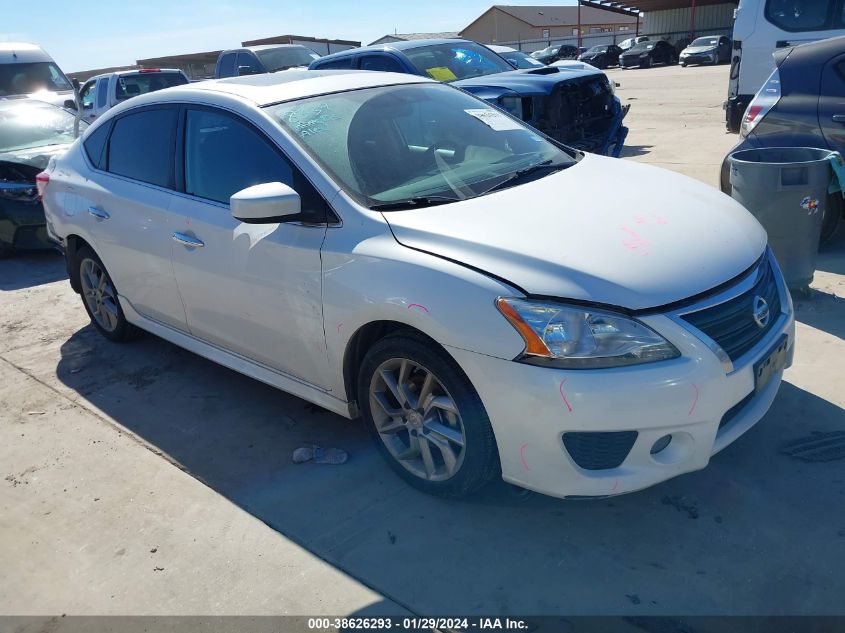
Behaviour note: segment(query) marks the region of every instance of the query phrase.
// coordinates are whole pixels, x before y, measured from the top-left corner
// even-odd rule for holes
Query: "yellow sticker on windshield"
[[[452,81],[457,79],[457,77],[448,67],[434,67],[426,69],[426,71],[430,77],[436,80],[446,82]]]

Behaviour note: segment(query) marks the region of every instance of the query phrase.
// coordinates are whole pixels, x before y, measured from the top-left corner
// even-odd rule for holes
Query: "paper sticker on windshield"
[[[432,78],[438,81],[448,82],[456,80],[457,76],[447,67],[434,67],[426,69],[427,74]]]
[[[492,129],[497,131],[518,130],[523,128],[517,122],[499,111],[491,109],[480,109],[465,109],[466,113],[476,118],[487,125]]]

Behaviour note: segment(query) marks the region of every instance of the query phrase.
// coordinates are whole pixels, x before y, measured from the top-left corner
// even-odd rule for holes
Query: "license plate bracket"
[[[787,334],[783,334],[778,340],[761,359],[754,364],[755,393],[761,392],[775,374],[786,366],[788,351],[788,338]]]

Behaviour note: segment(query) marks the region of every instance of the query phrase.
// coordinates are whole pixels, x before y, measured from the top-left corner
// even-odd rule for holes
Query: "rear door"
[[[131,110],[115,119],[104,155],[100,161],[102,171],[98,176],[87,197],[93,202],[86,215],[90,234],[96,237],[96,249],[114,281],[119,293],[142,315],[178,329],[186,329],[185,316],[172,270],[171,257],[173,220],[168,210],[173,193],[175,144],[178,106],[150,106]]]
[[[823,68],[821,78],[821,87],[818,105],[818,118],[820,127],[827,143],[833,149],[845,153],[845,55],[839,55],[830,60]]]
[[[327,229],[327,205],[307,179],[257,126],[230,112],[216,108],[187,106],[184,117],[184,194],[175,198],[173,210],[180,215],[179,242],[174,244],[173,266],[184,304],[191,334],[198,338],[315,385],[328,386],[327,359],[322,313],[320,248]],[[231,195],[251,185],[278,181],[289,185],[300,194],[305,220],[288,223],[246,224],[232,217],[228,206]]]

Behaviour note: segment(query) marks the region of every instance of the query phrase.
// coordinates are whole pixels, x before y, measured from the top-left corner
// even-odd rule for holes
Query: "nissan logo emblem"
[[[770,317],[770,313],[768,304],[764,298],[758,295],[754,297],[753,304],[753,310],[752,315],[755,322],[760,328],[764,328],[767,324]]]

